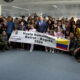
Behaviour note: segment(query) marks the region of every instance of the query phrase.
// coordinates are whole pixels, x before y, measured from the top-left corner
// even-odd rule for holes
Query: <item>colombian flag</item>
[[[62,39],[57,39],[56,46],[56,48],[67,51],[69,48],[69,46],[70,40]]]

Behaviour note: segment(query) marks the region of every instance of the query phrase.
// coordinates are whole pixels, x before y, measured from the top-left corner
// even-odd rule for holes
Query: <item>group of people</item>
[[[32,52],[35,47],[34,46],[33,44],[29,45],[31,44],[16,43],[12,43],[8,41],[10,37],[13,30],[20,30],[24,31],[37,32],[35,31],[42,33],[48,34],[49,35],[54,36],[58,38],[65,38],[70,40],[69,50],[66,52],[69,53],[71,55],[75,56],[75,57],[79,62],[80,58],[80,19],[78,19],[75,21],[73,16],[71,19],[70,19],[62,17],[61,19],[57,18],[54,18],[50,16],[45,17],[39,16],[35,13],[34,16],[29,16],[27,20],[26,21],[25,16],[22,16],[21,19],[17,18],[17,17],[13,19],[11,16],[6,17],[2,16],[0,16],[0,49],[3,50],[8,50],[10,47],[11,46],[14,48],[25,48],[30,49],[30,52]],[[51,48],[40,46],[38,47],[36,47],[36,49],[39,48],[38,49],[42,50],[53,52],[58,50],[56,50]],[[36,46],[38,46],[37,44]]]

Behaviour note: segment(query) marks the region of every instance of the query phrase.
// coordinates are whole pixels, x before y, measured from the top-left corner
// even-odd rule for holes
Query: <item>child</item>
[[[50,29],[48,27],[46,34],[50,35]],[[49,51],[49,47],[45,47],[45,51],[48,52]]]
[[[9,49],[8,44],[8,37],[5,31],[3,31],[1,37],[3,45],[4,43],[3,50],[8,50]]]
[[[53,36],[54,36],[54,31],[50,31],[50,35]],[[50,52],[53,53],[54,53],[54,48],[50,48]]]
[[[68,32],[67,30],[65,33],[65,37],[67,40],[70,34],[69,30]]]
[[[23,21],[21,21],[19,25],[20,25],[19,28],[19,30],[26,31],[26,27]],[[25,49],[24,48],[24,43],[21,43],[21,48]]]
[[[58,37],[58,30],[57,26],[54,30],[54,36],[57,37]]]
[[[36,32],[36,30],[33,25],[31,25],[31,30],[30,28],[29,32]],[[34,44],[31,44],[30,48],[30,52],[32,52],[34,48]]]
[[[59,34],[57,34],[59,38],[65,38],[65,35],[63,34],[63,30],[64,29],[60,28],[60,32],[57,33]]]

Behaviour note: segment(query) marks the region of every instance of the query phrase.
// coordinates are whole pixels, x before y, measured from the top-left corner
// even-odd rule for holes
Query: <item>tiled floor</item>
[[[80,63],[77,62],[74,57],[64,54],[56,53],[55,54],[47,53],[39,51],[33,51],[31,54],[29,51],[23,50],[11,50],[4,52],[0,52],[0,80],[80,80]]]

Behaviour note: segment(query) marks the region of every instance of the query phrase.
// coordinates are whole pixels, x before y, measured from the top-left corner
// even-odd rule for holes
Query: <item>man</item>
[[[44,20],[42,16],[40,16],[39,19],[38,23],[37,21],[36,29],[37,31],[42,33],[46,33],[47,29],[47,24]],[[45,47],[43,46],[37,46],[37,49],[44,51],[45,49]]]
[[[47,30],[47,23],[44,21],[42,16],[40,16],[39,21],[38,20],[36,28],[38,32],[45,33]]]
[[[9,17],[7,23],[8,28],[7,26],[7,32],[8,38],[9,38],[14,28],[14,23],[12,17]]]

